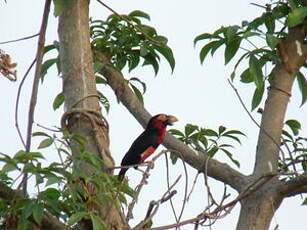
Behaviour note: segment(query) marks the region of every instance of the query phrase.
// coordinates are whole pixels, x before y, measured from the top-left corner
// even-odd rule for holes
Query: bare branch
[[[133,209],[138,199],[140,193],[143,187],[147,182],[147,178],[149,177],[149,173],[152,168],[153,168],[153,164],[161,155],[166,153],[169,150],[164,150],[162,151],[154,157],[151,159],[152,163],[151,164],[147,163],[147,167],[143,174],[143,176],[140,182],[137,186],[135,190],[135,193],[133,199],[129,205],[128,206],[128,211],[126,216],[126,220],[128,224],[129,220],[133,218],[133,213],[132,215]]]
[[[24,147],[25,148],[26,148],[26,144],[23,137],[19,126],[18,117],[19,102],[21,93],[21,90],[26,79],[30,71],[34,65],[36,61],[36,57],[32,62],[31,64],[24,75],[20,83],[18,88],[16,100],[15,107],[15,126],[17,130],[19,137]]]
[[[34,117],[34,113],[37,100],[37,95],[38,91],[39,81],[41,74],[43,56],[43,52],[45,40],[45,36],[50,8],[51,0],[46,0],[45,3],[43,17],[39,34],[39,37],[36,58],[36,65],[35,74],[32,87],[32,91],[29,110],[28,115],[28,125],[27,130],[26,147],[25,151],[29,153],[31,146],[31,140],[32,132]],[[23,183],[23,191],[25,197],[27,193],[27,173],[24,174]]]
[[[5,44],[15,42],[26,40],[33,38],[40,35],[40,33],[38,33],[36,34],[24,37],[21,38],[8,41],[0,42],[0,44]]]

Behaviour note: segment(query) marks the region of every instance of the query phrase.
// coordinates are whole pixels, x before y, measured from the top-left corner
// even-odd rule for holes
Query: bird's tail
[[[118,176],[118,180],[121,181],[124,179],[126,171],[129,169],[127,168],[122,168],[119,173]]]

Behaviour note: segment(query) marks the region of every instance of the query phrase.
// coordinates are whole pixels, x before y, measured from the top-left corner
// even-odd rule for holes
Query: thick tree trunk
[[[63,92],[65,99],[65,112],[62,119],[62,125],[68,129],[72,133],[81,135],[87,138],[87,143],[85,147],[87,151],[102,158],[104,163],[104,170],[110,173],[114,163],[109,151],[109,144],[108,125],[101,113],[96,88],[95,78],[93,68],[93,63],[92,54],[89,37],[89,18],[88,14],[89,8],[89,0],[68,0],[62,1],[63,7],[63,12],[60,17],[58,30],[60,43],[60,54],[63,82]],[[95,204],[91,209],[95,209],[99,214],[101,218],[107,225],[109,230],[118,230],[124,229],[125,223],[120,211],[115,206],[106,201],[104,207],[99,207]],[[87,176],[91,176],[94,172],[92,168],[79,160],[74,163],[75,168],[81,169]],[[77,150],[72,150],[75,156],[79,154]],[[92,225],[88,224],[85,228],[90,229]]]
[[[279,50],[281,62],[274,67],[271,84],[262,116],[261,126],[257,145],[256,160],[252,178],[258,178],[265,175],[271,174],[273,175],[278,173],[278,162],[280,150],[280,142],[282,130],[289,100],[291,96],[291,90],[297,73],[301,66],[306,62],[307,52],[307,48],[304,42],[307,32],[307,26],[302,25],[290,29],[288,37],[279,43]],[[284,197],[278,190],[284,190],[279,188],[282,183],[275,176],[269,183],[261,187],[241,201],[240,218],[236,230],[265,230],[269,229],[271,220],[276,210],[280,205]],[[291,189],[295,190],[295,186],[291,186]]]
[[[278,179],[274,178],[269,180],[266,184],[257,189],[241,201],[241,207],[240,214],[236,230],[265,230],[269,229],[272,217],[280,205],[282,201],[282,197],[280,193],[276,192],[276,184],[278,183]]]

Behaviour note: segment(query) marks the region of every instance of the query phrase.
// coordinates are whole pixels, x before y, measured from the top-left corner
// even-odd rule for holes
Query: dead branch
[[[147,183],[147,178],[149,177],[149,173],[150,171],[153,167],[153,163],[163,154],[167,153],[168,151],[169,150],[164,150],[152,158],[152,163],[147,165],[147,167],[143,174],[143,176],[140,182],[136,187],[135,192],[133,199],[129,205],[128,204],[128,209],[126,217],[127,224],[129,221],[129,220],[133,218],[133,213],[132,215],[133,209],[138,199],[140,192],[145,184]]]
[[[51,0],[46,0],[45,3],[43,17],[39,34],[40,34],[39,37],[36,58],[36,65],[35,74],[33,82],[32,89],[30,104],[28,115],[27,134],[26,143],[26,147],[25,151],[30,153],[31,143],[32,132],[34,117],[34,113],[36,105],[39,82],[40,77],[42,68],[43,52],[44,47],[46,30],[47,26],[49,13],[50,9]],[[27,193],[27,173],[25,173],[22,181],[23,185],[23,191],[25,197]]]

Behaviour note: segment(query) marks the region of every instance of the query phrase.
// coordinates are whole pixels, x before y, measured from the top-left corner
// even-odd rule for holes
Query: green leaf
[[[213,41],[212,44],[213,42],[211,52],[211,56],[213,56],[215,52],[219,47],[225,43],[225,39],[222,39],[218,41]]]
[[[201,131],[201,135],[202,134],[206,136],[213,136],[217,137],[218,135],[214,130],[210,129],[205,129]]]
[[[191,135],[194,131],[198,130],[198,126],[190,124],[187,124],[185,127],[185,136],[187,137]]]
[[[132,12],[128,15],[134,17],[139,17],[144,18],[148,20],[150,20],[150,18],[149,14],[148,14],[144,12],[139,10],[136,10]]]
[[[152,37],[154,37],[157,33],[156,31],[153,27],[146,25],[143,24],[141,25],[136,26],[141,29],[144,33]]]
[[[244,83],[249,83],[253,82],[253,79],[254,81],[252,74],[251,76],[250,72],[248,67],[240,76],[240,81]]]
[[[63,11],[63,5],[62,0],[53,0],[54,6],[54,16],[56,17],[61,15]]]
[[[27,219],[21,217],[21,218],[18,219],[17,230],[27,230],[28,228],[29,223]]]
[[[42,194],[40,194],[42,198],[42,199],[46,199],[47,198],[51,200],[58,200],[58,199],[61,195],[61,194],[57,189],[53,188],[48,188],[44,191],[40,193]]]
[[[57,184],[61,182],[62,180],[63,179],[59,177],[54,175],[49,175],[51,176],[46,176],[48,180],[47,181],[45,186],[48,186],[53,184]]]
[[[226,129],[224,126],[219,126],[219,130],[218,131],[220,136]]]
[[[139,78],[133,77],[129,79],[129,83],[131,81],[135,81],[141,84],[143,89],[143,94],[145,94],[147,87],[146,89],[146,85],[145,82],[141,81]]]
[[[201,64],[202,64],[205,58],[211,49],[211,56],[212,55],[213,55],[216,49],[222,45],[223,43],[224,45],[224,40],[220,40],[216,41],[213,41],[207,44],[201,49],[199,57],[200,57]],[[213,48],[214,50],[214,52],[212,52]]]
[[[291,119],[293,120],[288,120],[284,123],[289,126],[289,127],[292,131],[295,136],[298,135],[299,131],[301,128],[301,124],[296,120],[295,120]]]
[[[246,136],[244,133],[238,130],[230,130],[226,132],[225,131],[224,135],[230,135],[228,134],[232,135],[233,134]]]
[[[293,11],[289,13],[287,18],[286,21],[286,25],[290,27],[293,27],[303,22],[305,18],[307,15],[307,6],[303,7],[301,7],[293,9]]]
[[[241,142],[239,138],[233,135],[229,134],[224,134],[221,136],[230,138],[236,141],[240,144],[241,144]]]
[[[139,89],[132,84],[130,84],[131,87],[136,96],[141,103],[144,104],[143,96]]]
[[[99,217],[94,214],[89,215],[91,216],[91,218],[93,226],[93,230],[107,230],[107,228],[106,224],[102,221],[100,217]]]
[[[253,78],[257,88],[261,90],[262,89],[264,84],[263,79],[263,75],[261,66],[258,59],[253,55],[250,55],[249,64],[249,71]],[[260,93],[259,91],[258,93]]]
[[[267,12],[265,15],[265,25],[267,29],[267,32],[272,34],[273,32],[274,34],[275,26],[275,18],[274,18],[272,13],[271,12]]]
[[[34,160],[38,158],[44,159],[43,155],[39,152],[26,152],[22,150],[19,151],[15,154],[14,159],[21,160]]]
[[[215,153],[218,151],[218,147],[214,146],[208,151],[208,155],[211,157],[214,157]]]
[[[182,132],[176,129],[172,129],[168,130],[169,133],[173,135],[183,137],[184,135]]]
[[[226,43],[228,43],[232,41],[232,40],[236,40],[238,36],[236,35],[238,30],[239,30],[240,27],[236,25],[234,26],[232,26],[228,27],[225,33]]]
[[[153,44],[152,47],[156,50],[161,54],[164,56],[164,57],[168,62],[172,70],[172,73],[175,67],[175,61],[172,50],[167,46],[161,46]]]
[[[64,99],[64,95],[62,92],[58,94],[55,98],[53,102],[53,109],[55,110],[59,108],[64,102],[65,98]]]
[[[235,165],[236,163],[236,165],[239,169],[240,165],[239,161],[235,160],[232,156],[232,153],[227,150],[223,148],[220,149],[228,156],[228,157]]]
[[[96,76],[96,84],[103,84],[107,85],[108,84],[107,80],[99,76]]]
[[[35,136],[40,136],[51,137],[51,136],[44,132],[36,132],[32,133],[33,138]]]
[[[140,56],[144,57],[145,56],[150,52],[148,48],[146,47],[148,46],[142,45],[140,49]]]
[[[231,81],[233,82],[233,78],[234,79],[236,74],[235,73],[234,71],[233,71],[230,76]]]
[[[297,76],[297,80],[298,84],[302,97],[302,101],[300,106],[301,106],[306,102],[307,98],[307,82],[305,76],[300,72],[298,72]]]
[[[288,14],[290,9],[289,6],[288,6],[284,4],[283,5],[277,6],[273,8],[272,12],[275,19],[278,19],[283,17],[287,15]]]
[[[144,57],[145,61],[144,60],[143,66],[146,65],[151,65],[153,68],[156,76],[159,70],[159,65],[157,61],[155,56],[151,54],[149,54]]]
[[[26,203],[26,204],[23,209],[22,213],[22,217],[26,219],[32,214],[35,203],[33,200],[28,200]]]
[[[128,64],[129,72],[130,72],[137,67],[140,61],[140,57],[137,53],[136,55],[130,55],[128,59]]]
[[[35,221],[38,225],[42,225],[41,224],[43,218],[44,210],[44,206],[41,204],[36,203],[33,209],[33,217]]]
[[[176,164],[176,163],[178,159],[178,158],[175,154],[171,153],[170,156],[171,161],[173,165]]]
[[[108,113],[110,109],[110,103],[107,97],[104,95],[99,91],[97,91],[99,98],[100,103],[103,105],[107,112]]]
[[[71,226],[80,221],[83,217],[87,215],[88,213],[84,211],[80,211],[82,212],[77,212],[71,215],[68,220],[67,223],[70,227]]]
[[[200,52],[199,57],[202,65],[205,58],[211,49],[212,47],[212,42],[211,42],[209,43],[204,46],[203,47]]]
[[[266,41],[269,47],[273,50],[275,49],[278,43],[278,38],[277,38],[271,34],[267,33],[266,36]]]
[[[57,48],[56,47],[53,43],[52,45],[48,45],[44,47],[43,54],[45,54],[50,51]]]
[[[252,100],[252,110],[253,110],[257,107],[258,107],[261,102],[263,96],[264,90],[264,86],[263,84],[261,88],[256,88],[254,92],[254,94]]]
[[[48,71],[50,67],[56,63],[58,59],[57,58],[53,58],[53,59],[46,60],[42,65],[41,74],[41,82],[45,81],[44,80],[44,78]]]
[[[38,149],[45,148],[49,147],[52,143],[53,145],[54,139],[52,138],[47,138],[43,140],[42,140],[39,145],[38,148]]]
[[[211,34],[207,33],[205,33],[198,35],[194,40],[194,46],[198,41],[202,40],[215,38],[219,38],[219,36],[215,36]]]
[[[228,63],[234,56],[237,52],[240,46],[241,40],[242,39],[238,36],[237,36],[230,41],[231,42],[226,42],[226,46],[224,55],[225,59],[225,65],[228,64]]]

